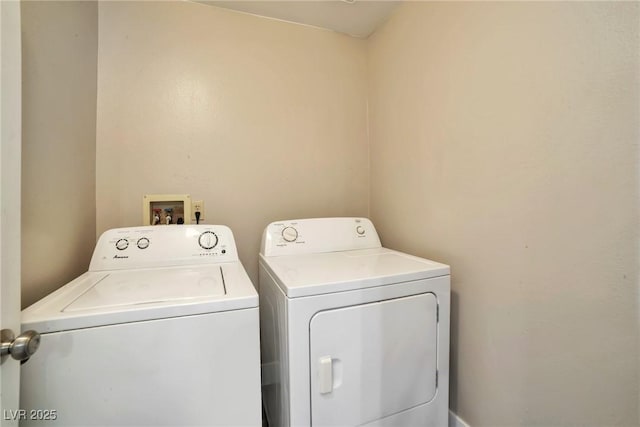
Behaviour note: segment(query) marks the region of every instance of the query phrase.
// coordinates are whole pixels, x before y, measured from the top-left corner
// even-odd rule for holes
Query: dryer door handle
[[[325,394],[333,392],[333,374],[332,359],[330,356],[320,357],[319,362],[318,376],[319,384],[319,390],[320,394]]]

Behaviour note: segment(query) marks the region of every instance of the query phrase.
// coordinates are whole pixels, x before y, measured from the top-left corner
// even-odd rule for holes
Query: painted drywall
[[[388,24],[367,42],[327,32],[187,3],[104,3],[100,5],[97,225],[87,213],[94,209],[91,143],[85,144],[93,126],[91,99],[91,48],[80,41],[96,30],[95,3],[42,4],[23,2],[23,35],[25,42],[25,63],[25,125],[23,215],[23,303],[27,304],[85,270],[95,237],[90,231],[139,224],[143,193],[185,192],[206,202],[207,222],[228,224],[235,230],[243,261],[254,278],[259,236],[266,222],[280,218],[331,215],[366,215],[370,187],[372,216],[386,245],[453,265],[452,408],[471,425],[638,425],[638,113],[638,3],[435,3],[402,5]],[[370,107],[371,185],[368,176],[365,98]],[[368,42],[368,74],[363,50]]]
[[[196,3],[182,2],[101,2],[99,9],[99,48],[97,130],[97,233],[113,227],[141,225],[143,194],[188,193],[195,200],[205,200],[205,222],[228,225],[234,231],[241,259],[256,284],[257,258],[262,230],[270,221],[299,217],[368,215],[368,157],[366,113],[366,42],[328,31],[276,21]]]
[[[639,228],[640,7],[639,3],[582,2],[491,2],[407,3],[401,5],[388,22],[369,41],[369,92],[371,161],[371,214],[385,245],[452,265],[453,314],[451,408],[472,426],[638,425],[638,322]]]
[[[29,1],[21,3],[22,49],[22,103],[23,107],[22,180],[22,305],[27,306],[86,271],[95,242],[95,125],[96,121],[98,9],[97,2]]]

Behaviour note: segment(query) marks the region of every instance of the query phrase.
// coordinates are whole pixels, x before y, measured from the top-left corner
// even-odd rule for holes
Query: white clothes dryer
[[[23,311],[22,330],[33,329],[41,333],[41,347],[21,369],[21,407],[26,410],[21,426],[42,425],[35,411],[49,411],[45,424],[55,426],[180,426],[195,425],[218,426],[261,426],[258,295],[239,260],[232,232],[228,227],[216,225],[172,225],[168,226],[121,228],[107,231],[99,239],[90,264],[89,271]]]
[[[382,247],[373,224],[365,218],[325,218],[281,221],[269,224],[264,231],[259,262],[261,313],[261,350],[263,365],[263,401],[270,426],[448,426],[450,267]]]

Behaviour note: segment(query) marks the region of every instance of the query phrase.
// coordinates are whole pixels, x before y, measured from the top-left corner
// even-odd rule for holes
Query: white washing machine
[[[22,330],[33,329],[42,334],[40,349],[21,367],[21,407],[26,410],[20,425],[88,426],[185,426],[190,425],[223,426],[261,426],[258,295],[239,260],[232,232],[228,227],[215,225],[176,225],[168,226],[123,228],[107,231],[99,239],[91,261],[89,271],[23,311]]]
[[[383,248],[373,224],[365,218],[327,218],[283,221],[272,223],[264,231],[259,264],[261,311],[261,346],[263,366],[263,399],[269,424],[277,426],[448,426],[450,274],[449,266]]]

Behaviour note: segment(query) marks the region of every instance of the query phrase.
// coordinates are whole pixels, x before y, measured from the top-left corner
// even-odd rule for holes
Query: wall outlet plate
[[[186,194],[152,194],[143,196],[143,220],[142,225],[191,224],[191,209],[192,205],[190,195]]]
[[[200,216],[199,221],[201,222],[203,221],[205,217],[204,208],[204,201],[202,200],[192,201],[192,223],[195,223],[196,220],[195,215],[196,212],[200,212]]]

